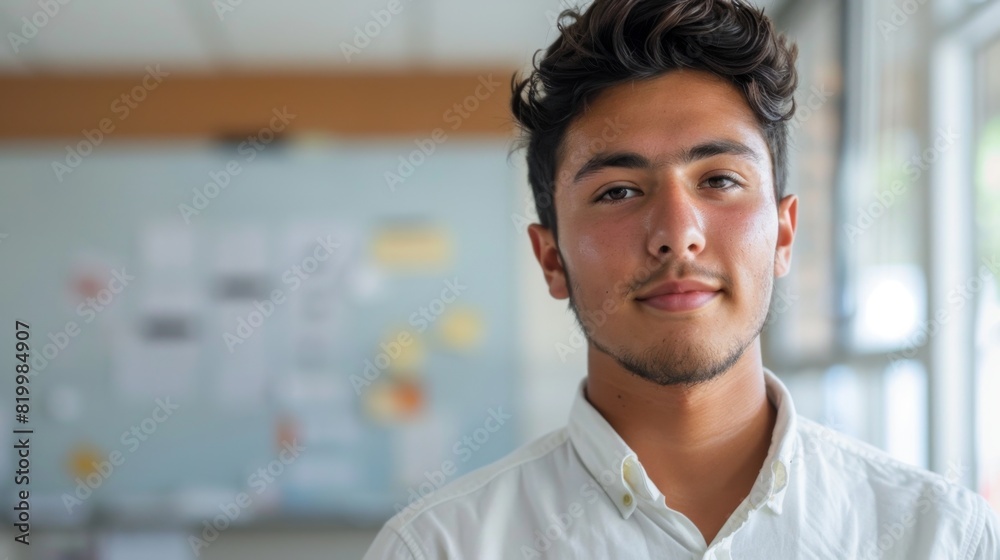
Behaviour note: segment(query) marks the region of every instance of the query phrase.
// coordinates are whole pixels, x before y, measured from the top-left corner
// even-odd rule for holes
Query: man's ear
[[[541,267],[551,296],[556,299],[564,299],[568,298],[564,265],[560,256],[557,245],[551,230],[535,223],[528,226],[528,233],[535,256]]]
[[[797,225],[797,197],[793,195],[785,195],[778,205],[778,234],[775,253],[774,273],[775,277],[781,277],[787,274],[790,269],[793,242]]]

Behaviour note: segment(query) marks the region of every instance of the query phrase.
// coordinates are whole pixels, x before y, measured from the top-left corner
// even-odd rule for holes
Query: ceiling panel
[[[36,35],[0,52],[0,71],[13,72],[42,69],[79,71],[140,70],[149,63],[184,70],[232,66],[261,69],[326,66],[356,68],[431,64],[449,66],[490,65],[525,66],[535,50],[545,48],[555,37],[554,19],[562,9],[577,2],[573,0],[182,0],[61,0],[49,0],[59,8],[53,17],[42,12],[38,0],[4,0],[0,7],[0,30],[23,34],[24,18],[41,22]],[[772,15],[782,0],[756,0]]]
[[[0,72],[9,74],[25,72],[26,68],[23,58],[23,51],[19,42],[16,46],[21,54],[15,53],[14,48],[11,43],[9,35],[4,42],[6,46],[0,48]],[[0,13],[0,22],[7,22],[7,18]],[[20,35],[19,31],[14,31]],[[0,8],[0,12],[2,12],[2,8]]]
[[[458,62],[473,62],[483,60],[514,63],[520,65],[527,63],[534,51],[548,45],[556,36],[554,21],[567,2],[555,0],[507,0],[503,2],[470,2],[466,0],[434,0],[429,4],[433,9],[430,15],[430,54],[434,59]]]
[[[389,0],[359,0],[351,2],[332,2],[320,0],[291,0],[282,2],[245,2],[231,13],[227,13],[220,23],[221,30],[228,38],[231,48],[225,59],[243,65],[272,65],[276,63],[296,66],[321,64],[343,66],[363,66],[385,64],[405,64],[419,60],[419,50],[414,48],[417,28],[422,20],[421,1],[397,0],[392,4],[397,13],[389,11]]]
[[[148,64],[204,66],[209,62],[206,49],[182,3],[175,0],[114,0],[72,1],[64,5],[54,2],[60,9],[49,18],[34,0],[5,1],[4,10],[8,25],[15,24],[20,28],[23,17],[47,22],[23,48],[23,58],[31,68],[88,70],[93,69],[120,69],[139,70]]]

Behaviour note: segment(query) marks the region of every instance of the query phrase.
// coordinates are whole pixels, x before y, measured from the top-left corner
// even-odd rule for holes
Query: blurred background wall
[[[565,304],[549,298],[524,230],[535,214],[507,110],[510,77],[553,40],[563,1],[366,0],[355,2],[213,0],[15,0],[0,4],[0,112],[0,312],[6,363],[29,365],[20,383],[11,372],[0,399],[0,463],[7,474],[18,470],[17,429],[30,430],[30,485],[5,474],[0,484],[7,513],[0,554],[15,559],[359,558],[386,518],[432,490],[565,423],[573,391],[585,373],[585,342]],[[792,127],[791,191],[802,199],[793,273],[778,282],[764,336],[765,362],[792,389],[799,412],[978,490],[1000,510],[1000,289],[1000,0],[771,0],[758,2],[800,46],[798,108]],[[16,543],[17,491],[30,489],[30,547]]]

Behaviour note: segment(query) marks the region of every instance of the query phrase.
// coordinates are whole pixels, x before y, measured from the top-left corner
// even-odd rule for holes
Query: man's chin
[[[704,339],[696,340],[681,336],[673,338],[668,335],[664,337],[657,337],[661,342],[634,348],[623,345],[606,344],[594,337],[590,337],[590,342],[597,349],[612,359],[621,367],[636,376],[661,386],[682,385],[691,386],[710,381],[722,376],[737,364],[756,338],[748,335],[745,340],[739,337],[732,337],[729,342],[718,345],[705,345]],[[666,349],[667,345],[680,351],[670,351]],[[718,336],[720,332],[706,332]]]
[[[622,360],[616,358],[619,364],[633,375],[661,386],[693,386],[710,381],[721,376],[732,367],[721,364],[708,364],[698,367],[657,364],[655,366]]]
[[[622,368],[638,377],[661,386],[682,385],[691,386],[709,381],[728,371],[740,356],[726,355],[724,359],[719,359],[719,352],[705,352],[665,355],[661,353],[644,353],[621,349],[613,351],[592,340],[596,348],[611,358]]]

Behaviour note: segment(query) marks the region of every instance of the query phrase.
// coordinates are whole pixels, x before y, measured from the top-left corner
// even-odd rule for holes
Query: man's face
[[[534,223],[528,231],[553,298],[568,298],[591,344],[627,370],[662,385],[700,383],[728,370],[757,339],[766,319],[774,278],[788,272],[798,202],[792,194],[775,204],[770,152],[751,110],[736,87],[705,72],[679,70],[654,79],[620,85],[601,93],[568,128],[559,156],[554,201],[558,226],[558,246],[552,232]]]

